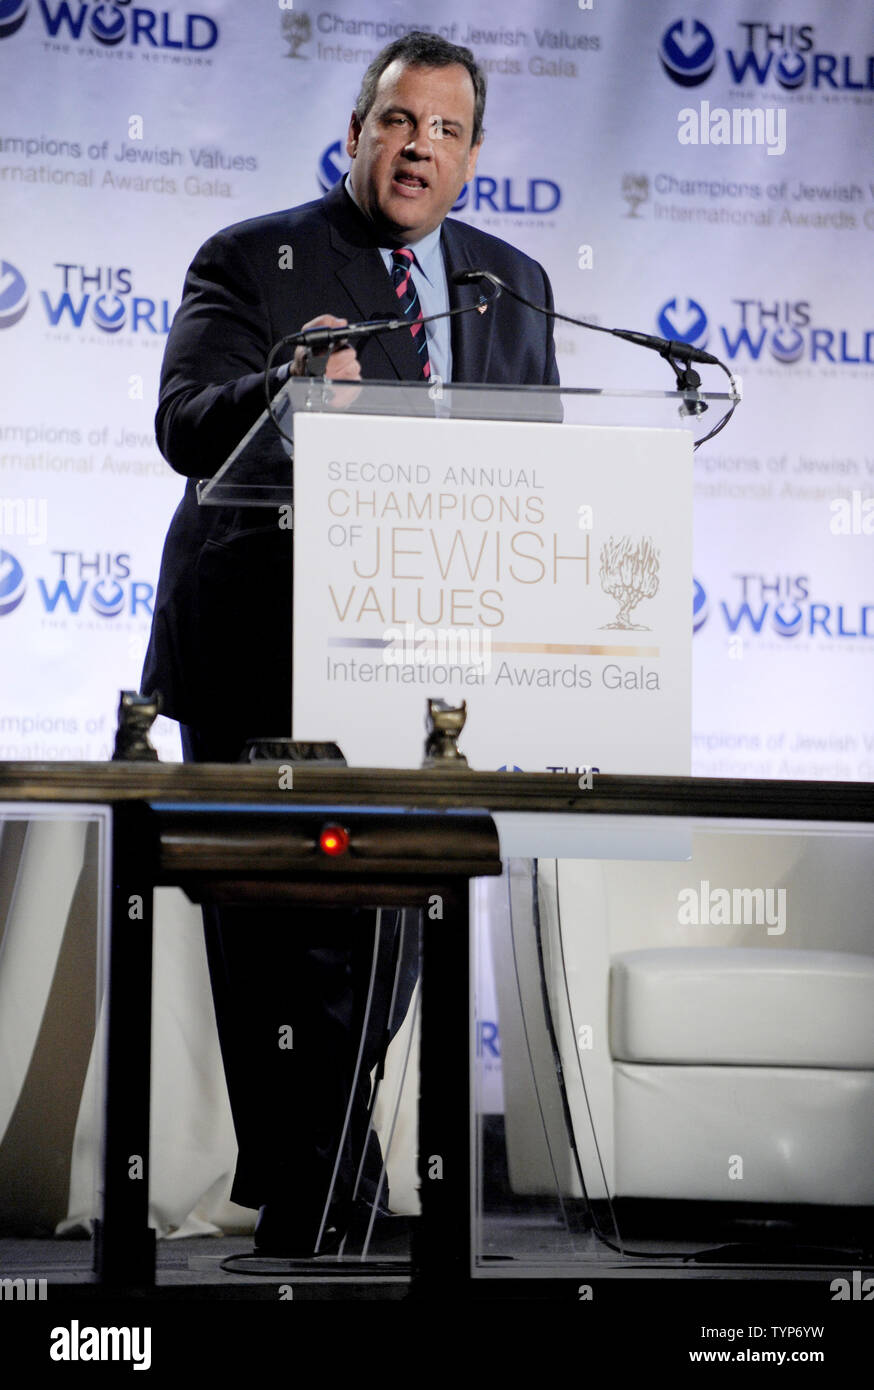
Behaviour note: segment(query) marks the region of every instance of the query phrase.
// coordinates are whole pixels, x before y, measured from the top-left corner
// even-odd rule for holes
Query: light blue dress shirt
[[[415,258],[412,268],[412,279],[417,291],[423,316],[447,311],[450,307],[446,272],[440,244],[441,230],[439,225],[435,230],[408,248],[413,251]],[[443,382],[450,382],[452,366],[450,319],[445,318],[425,325],[432,380],[438,375]],[[390,278],[392,273],[392,247],[378,247]],[[351,185],[351,178],[347,175],[345,182],[346,189],[356,206],[360,206]]]

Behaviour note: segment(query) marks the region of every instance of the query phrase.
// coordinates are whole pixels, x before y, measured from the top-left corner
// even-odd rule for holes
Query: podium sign
[[[468,702],[468,721],[460,743],[473,767],[679,775],[690,771],[692,444],[688,430],[493,419],[421,418],[336,412],[294,416],[294,504],[295,560],[293,734],[299,740],[337,740],[351,765],[414,768],[422,763],[426,696]]]

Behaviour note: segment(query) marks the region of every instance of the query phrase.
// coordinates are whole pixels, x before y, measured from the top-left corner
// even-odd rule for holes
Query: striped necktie
[[[405,315],[411,322],[411,331],[418,353],[422,376],[426,380],[430,378],[431,370],[426,337],[418,295],[412,279],[411,271],[415,256],[411,249],[404,247],[392,251],[392,283]]]

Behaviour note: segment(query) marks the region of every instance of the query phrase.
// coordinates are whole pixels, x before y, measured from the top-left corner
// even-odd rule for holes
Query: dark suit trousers
[[[371,1072],[406,1014],[418,972],[418,915],[383,909],[369,1016],[364,1019],[373,966],[377,914],[371,910],[298,906],[254,908],[203,905],[207,954],[225,1073],[239,1149],[232,1200],[252,1208],[271,1203],[301,1235],[316,1234],[327,1203],[342,1221],[352,1197],[362,1152],[366,1150],[357,1196],[373,1201],[382,1160],[375,1134],[367,1135]],[[184,760],[237,762],[246,740],[181,725]],[[399,970],[394,1010],[388,1017],[397,961]],[[386,1183],[380,1192],[380,1206],[389,1206]]]

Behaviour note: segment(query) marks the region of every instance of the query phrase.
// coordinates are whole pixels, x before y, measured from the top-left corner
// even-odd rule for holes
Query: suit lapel
[[[487,381],[493,328],[492,317],[494,310],[490,309],[483,315],[472,312],[482,292],[478,284],[452,285],[452,275],[457,271],[488,268],[476,262],[464,239],[464,224],[446,220],[443,225],[442,239],[449,294],[450,308],[469,307],[469,311],[451,319],[452,369],[453,380],[462,383],[477,383]]]

